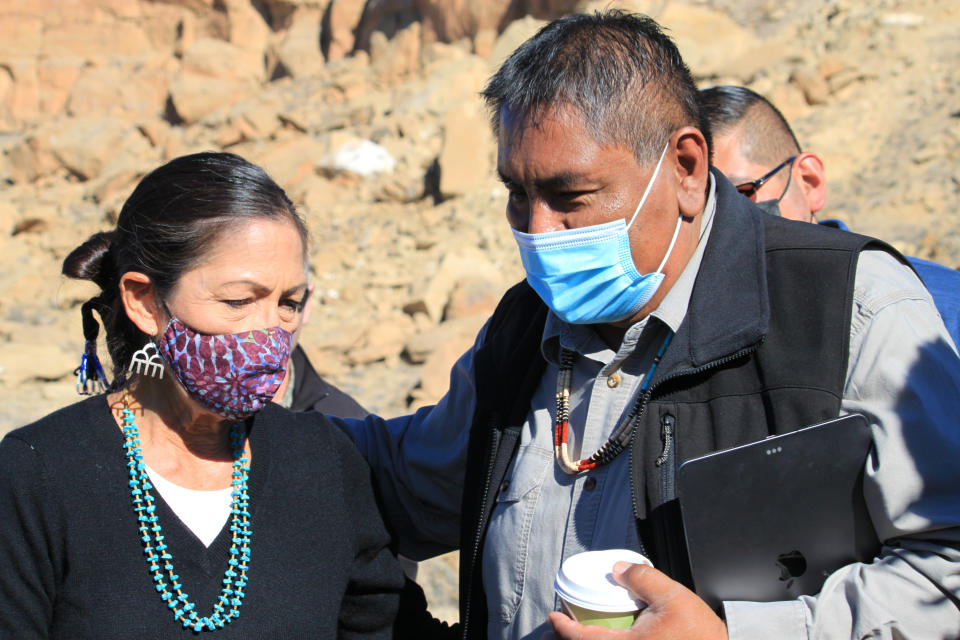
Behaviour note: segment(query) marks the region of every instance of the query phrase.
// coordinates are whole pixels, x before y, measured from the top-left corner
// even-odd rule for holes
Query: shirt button
[[[504,480],[501,484],[499,488],[499,492],[502,493],[506,492],[508,489],[510,484],[509,480]]]
[[[584,483],[584,489],[587,491],[593,491],[596,487],[597,482],[595,477],[589,476],[591,477],[587,477]]]
[[[609,388],[615,388],[621,383],[621,378],[620,374],[615,372],[607,378],[607,384]]]

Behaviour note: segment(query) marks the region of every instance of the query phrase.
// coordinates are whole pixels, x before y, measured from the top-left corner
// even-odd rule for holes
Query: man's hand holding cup
[[[567,563],[562,567],[557,580],[558,591],[564,604],[564,609],[575,616],[557,612],[551,613],[548,617],[557,637],[567,640],[600,640],[605,638],[675,640],[728,640],[726,625],[701,598],[685,587],[651,566],[644,557],[641,563],[616,561],[609,575],[615,583],[627,591],[630,599],[636,602],[635,620],[626,628],[613,628],[595,625],[606,623],[602,620],[591,619],[589,611],[580,621],[573,619],[582,608],[573,609],[564,595],[561,582]]]

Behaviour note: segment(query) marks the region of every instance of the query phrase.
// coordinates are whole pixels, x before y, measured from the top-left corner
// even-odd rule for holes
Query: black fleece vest
[[[848,365],[850,323],[856,267],[860,251],[876,241],[853,234],[824,234],[814,225],[805,223],[785,224],[773,218],[765,227],[765,254],[769,316],[768,330],[758,341],[732,347],[726,356],[698,363],[682,351],[691,323],[712,321],[705,308],[691,308],[653,380],[654,393],[642,423],[631,442],[631,482],[640,539],[653,564],[687,586],[692,584],[674,485],[676,468],[682,461],[777,434],[789,432],[839,415]]]
[[[740,246],[736,231],[720,234],[716,223],[704,259],[694,288],[688,312],[654,377],[652,398],[634,434],[630,450],[631,485],[639,536],[645,554],[662,570],[680,582],[690,585],[689,567],[673,484],[677,465],[685,459],[797,429],[838,415],[846,376],[854,281],[859,253],[867,247],[884,249],[902,260],[895,250],[876,240],[850,233],[829,232],[812,224],[791,222],[761,214],[738,196],[731,201],[724,186],[720,205],[729,204],[745,217],[736,222],[756,231],[757,251]],[[481,577],[481,553],[496,491],[516,450],[521,428],[530,410],[530,400],[541,379],[546,364],[539,348],[548,309],[525,281],[508,290],[491,319],[484,344],[475,355],[477,406],[469,443],[461,526],[460,590],[461,630],[463,638],[486,638],[487,612]],[[712,287],[717,281],[738,284],[738,257],[756,260],[759,253],[763,265],[735,296]],[[747,310],[720,303],[725,297],[758,301]],[[703,272],[706,268],[732,270],[717,278]],[[738,329],[747,325],[766,329],[752,333]]]

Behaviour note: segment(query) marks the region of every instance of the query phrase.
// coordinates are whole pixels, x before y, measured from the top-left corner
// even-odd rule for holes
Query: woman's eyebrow
[[[283,292],[282,296],[288,296],[296,293],[301,290],[305,290],[308,286],[306,282],[296,285],[293,287],[289,288]]]
[[[249,286],[258,293],[268,292],[272,289],[256,281],[245,279],[240,279],[223,283],[219,286],[224,287],[235,285],[244,285]],[[306,289],[308,285],[305,281],[283,291],[281,295],[286,296],[291,295],[301,290]]]

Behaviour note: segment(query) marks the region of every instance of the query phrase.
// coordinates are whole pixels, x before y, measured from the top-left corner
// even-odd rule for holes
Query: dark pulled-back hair
[[[160,299],[167,298],[185,272],[199,265],[223,233],[245,223],[257,220],[287,220],[295,226],[301,238],[305,257],[307,246],[306,227],[285,192],[259,167],[234,154],[206,152],[179,157],[152,171],[143,178],[123,205],[115,230],[95,234],[69,254],[63,262],[62,273],[69,277],[94,281],[103,292],[82,306],[85,340],[95,340],[99,331],[91,311],[96,310],[104,322],[108,349],[114,364],[115,388],[125,377],[124,373],[134,352],[149,340],[128,318],[119,295],[119,280],[127,272],[141,272],[149,277]]]
[[[492,113],[493,130],[499,135],[503,109],[536,120],[558,108],[573,109],[597,143],[630,147],[639,163],[655,162],[668,138],[678,128],[689,125],[700,129],[710,145],[710,132],[698,109],[696,85],[675,44],[652,18],[619,10],[609,10],[592,14],[570,15],[551,22],[523,44],[506,60],[481,93]]]
[[[709,87],[699,92],[699,100],[703,116],[709,123],[714,135],[719,138],[730,134],[735,135],[740,153],[746,158],[758,164],[773,166],[794,155],[800,154],[801,147],[793,131],[780,111],[768,100],[761,95],[745,87],[729,85]]]

